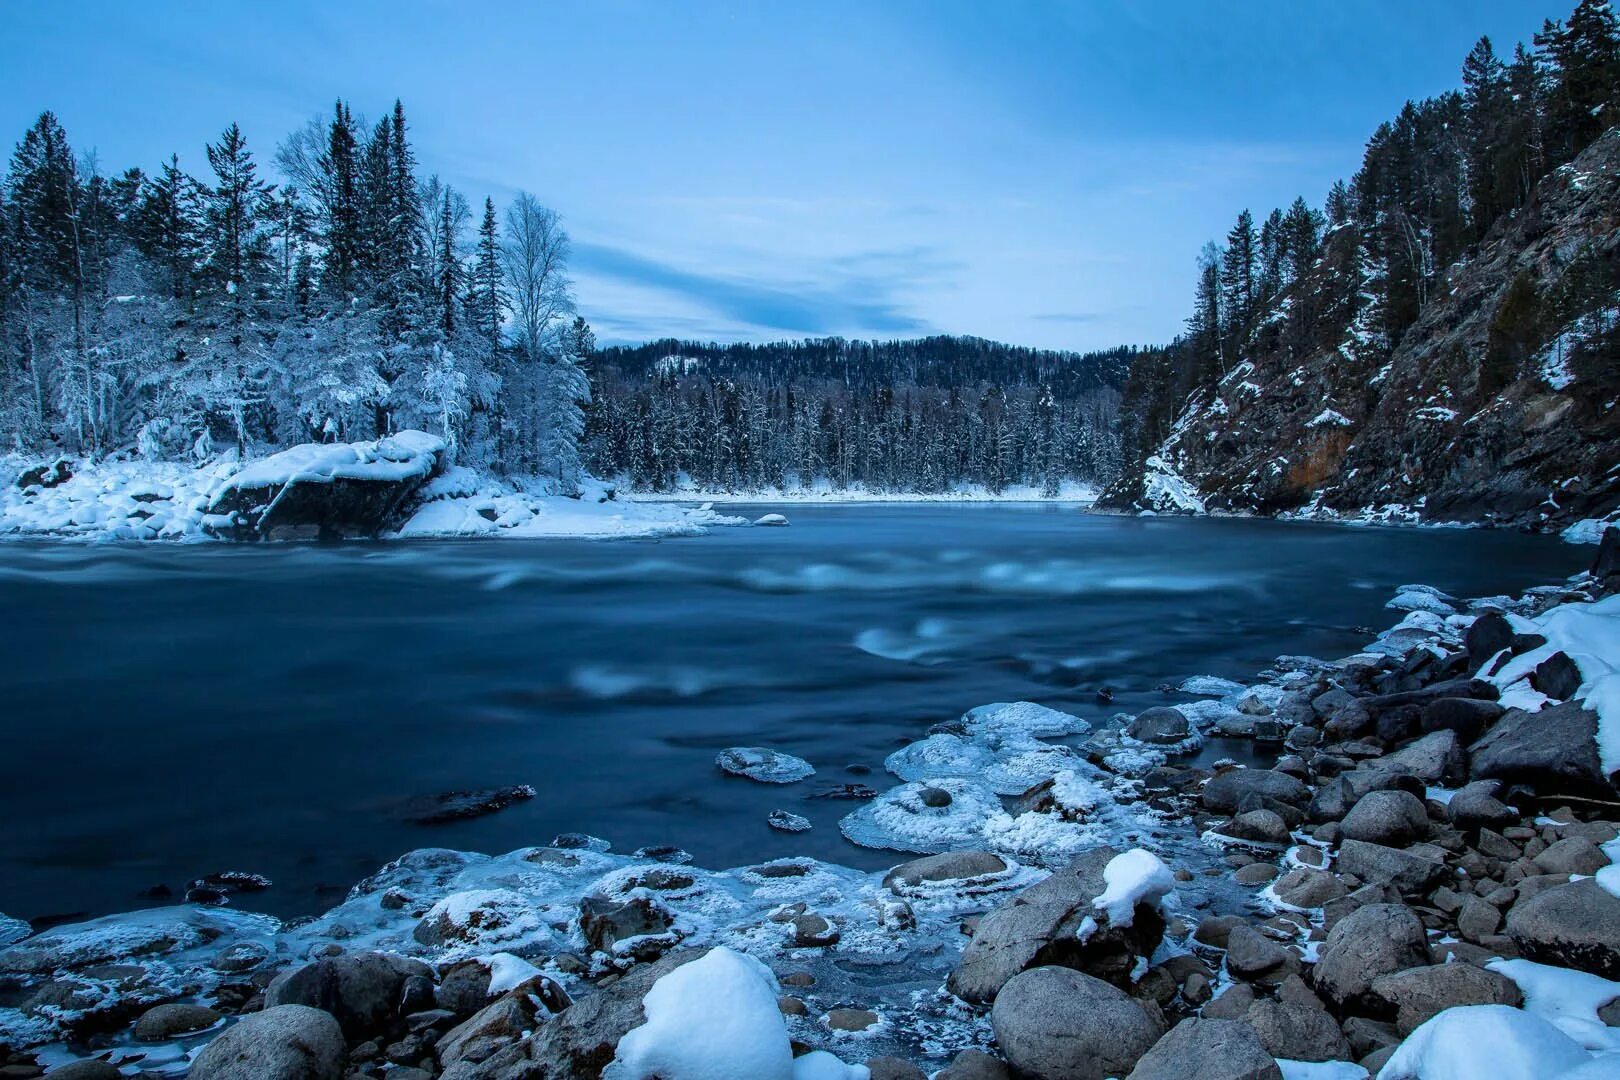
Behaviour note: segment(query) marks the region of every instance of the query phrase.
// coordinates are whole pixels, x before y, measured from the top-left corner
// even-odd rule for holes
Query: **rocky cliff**
[[[1572,162],[1545,176],[1526,206],[1500,221],[1472,252],[1448,268],[1417,320],[1391,349],[1368,348],[1353,323],[1338,345],[1302,352],[1277,346],[1248,353],[1211,388],[1195,391],[1182,406],[1170,434],[1141,471],[1119,482],[1102,501],[1103,508],[1193,512],[1201,510],[1479,522],[1549,528],[1614,513],[1620,498],[1620,214],[1620,129],[1610,129]]]

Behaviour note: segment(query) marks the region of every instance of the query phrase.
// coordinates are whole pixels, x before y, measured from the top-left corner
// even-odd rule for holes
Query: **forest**
[[[27,453],[207,460],[304,442],[367,439],[414,426],[443,436],[459,461],[569,491],[580,479],[578,448],[589,390],[582,367],[591,347],[589,329],[576,314],[567,269],[569,242],[557,213],[521,193],[500,213],[487,197],[476,215],[467,198],[436,176],[420,176],[401,103],[372,125],[339,100],[331,112],[290,134],[272,152],[278,185],[235,123],[205,148],[206,174],[190,174],[173,153],[156,172],[104,170],[94,154],[77,154],[57,117],[46,111],[16,145],[0,194],[0,441]]]
[[[624,477],[634,490],[667,491],[685,482],[704,491],[790,490],[823,481],[840,490],[857,487],[870,492],[938,493],[969,485],[996,494],[1013,485],[1027,485],[1055,497],[1066,481],[1104,485],[1119,471],[1118,392],[1134,351],[1124,348],[1089,354],[1019,348],[974,338],[935,337],[909,341],[867,342],[836,338],[762,345],[707,345],[669,340],[632,348],[604,348],[592,363],[593,403],[587,419],[587,461],[600,475]]]
[[[1607,0],[1581,0],[1567,21],[1547,21],[1530,45],[1520,43],[1505,58],[1483,37],[1461,62],[1461,89],[1407,104],[1372,134],[1356,175],[1333,185],[1319,209],[1302,198],[1259,219],[1245,208],[1220,244],[1208,243],[1199,256],[1197,289],[1185,331],[1171,346],[1137,355],[1122,401],[1126,472],[1133,475],[1170,433],[1185,404],[1197,397],[1214,398],[1216,385],[1247,358],[1272,357],[1284,364],[1334,350],[1342,367],[1367,373],[1370,393],[1381,367],[1427,306],[1442,296],[1448,272],[1527,205],[1538,181],[1569,163],[1620,118],[1620,28]],[[1582,316],[1597,316],[1594,333],[1584,336],[1571,363],[1607,380],[1615,374],[1615,326],[1605,313],[1620,285],[1620,257],[1591,245],[1569,254],[1571,266],[1558,289],[1541,296],[1529,281],[1515,281],[1494,320],[1488,347],[1471,359],[1478,388],[1486,395],[1514,379],[1539,343]]]

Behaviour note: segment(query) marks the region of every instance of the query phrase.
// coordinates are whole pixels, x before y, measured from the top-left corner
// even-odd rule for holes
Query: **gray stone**
[[[284,973],[271,982],[265,993],[266,1008],[287,1005],[302,1005],[323,1010],[336,1017],[346,1036],[353,1038],[373,1033],[398,1016],[405,981],[412,976],[431,976],[431,969],[421,962],[390,954],[366,952],[326,958]]]
[[[1254,990],[1245,983],[1229,983],[1222,993],[1205,1004],[1200,1014],[1207,1018],[1235,1020],[1243,1019],[1257,999]]]
[[[1475,740],[1507,710],[1497,702],[1465,698],[1441,698],[1424,707],[1419,723],[1424,733],[1445,729],[1453,731],[1462,742],[1467,743]]]
[[[1004,1062],[976,1048],[960,1051],[948,1067],[935,1075],[934,1080],[1010,1080],[1011,1075]]]
[[[1544,795],[1560,792],[1601,792],[1612,798],[1613,790],[1602,771],[1596,745],[1597,715],[1571,701],[1532,713],[1511,709],[1479,740],[1469,748],[1471,774],[1474,779],[1499,779],[1507,782],[1528,784]]]
[[[1266,809],[1257,809],[1238,814],[1220,831],[1225,835],[1237,839],[1277,847],[1287,846],[1292,839],[1288,825],[1277,812]]]
[[[1234,976],[1249,982],[1277,972],[1287,964],[1291,957],[1290,953],[1246,924],[1232,928],[1228,936],[1226,963],[1227,969]]]
[[[1331,1060],[1343,1060],[1350,1057],[1350,1046],[1339,1027],[1329,1015],[1319,1007],[1263,998],[1252,1005],[1244,1019],[1253,1028],[1266,1052],[1279,1059],[1317,1062]]]
[[[83,1059],[66,1063],[50,1070],[47,1075],[52,1080],[125,1080],[122,1072],[116,1067],[105,1061],[97,1059]]]
[[[864,1063],[869,1071],[869,1080],[928,1080],[922,1070],[912,1063],[890,1056],[882,1056],[869,1059]],[[1004,1068],[1001,1075],[1005,1076]]]
[[[991,1024],[999,1048],[1015,1071],[1031,1080],[1099,1080],[1126,1075],[1163,1035],[1163,1024],[1117,987],[1073,969],[1039,966],[1016,975],[1002,987],[991,1010]]]
[[[1357,801],[1341,823],[1343,838],[1394,847],[1402,847],[1429,834],[1429,823],[1425,806],[1417,797],[1403,790],[1373,791]]]
[[[1537,867],[1548,874],[1568,874],[1589,876],[1608,864],[1610,860],[1595,844],[1583,837],[1567,837],[1553,843],[1531,859]]]
[[[900,892],[927,882],[966,881],[1003,874],[1009,865],[999,856],[986,851],[967,850],[940,853],[912,860],[892,868],[884,877],[883,884],[892,891]]]
[[[1278,803],[1302,809],[1310,802],[1310,791],[1300,780],[1287,774],[1270,770],[1240,768],[1227,771],[1209,780],[1202,790],[1201,799],[1205,808],[1213,813],[1231,815],[1250,808],[1276,809]],[[1252,807],[1247,804],[1257,799],[1260,805]]]
[[[1202,1080],[1282,1080],[1282,1072],[1253,1029],[1244,1023],[1228,1020],[1191,1018],[1184,1020],[1156,1043],[1137,1063],[1126,1080],[1182,1080],[1192,1076]]]
[[[444,1034],[433,1047],[442,1068],[448,1069],[460,1062],[476,1063],[486,1060],[498,1051],[516,1042],[527,1031],[531,1031],[552,1012],[559,1012],[569,1003],[566,995],[546,976],[536,976],[501,996]]]
[[[191,1066],[187,1080],[341,1080],[346,1071],[347,1059],[343,1032],[337,1020],[328,1012],[302,1005],[290,1004],[271,1007],[249,1016],[224,1031],[203,1049]]]
[[[1354,875],[1367,883],[1392,887],[1404,894],[1422,893],[1449,873],[1445,863],[1420,852],[1389,847],[1357,840],[1347,840],[1342,844],[1336,868],[1341,872]]]
[[[1467,963],[1458,962],[1417,967],[1381,976],[1372,981],[1371,991],[1394,1011],[1398,1031],[1404,1037],[1426,1021],[1445,1009],[1465,1005],[1498,1004],[1518,1007],[1522,1002],[1522,996],[1515,984],[1504,976]]]
[[[1620,979],[1620,901],[1590,879],[1552,887],[1516,904],[1508,914],[1506,933],[1527,958],[1548,964],[1577,968],[1612,980]]]
[[[172,1003],[157,1006],[145,1012],[135,1024],[133,1034],[136,1041],[147,1042],[163,1041],[178,1035],[198,1032],[211,1027],[222,1019],[222,1014],[212,1008],[194,1004]]]
[[[1468,776],[1468,760],[1456,731],[1441,729],[1424,736],[1400,750],[1377,760],[1377,766],[1382,769],[1414,776],[1428,783],[1454,785],[1462,783]]]
[[[1479,944],[1485,938],[1497,933],[1501,926],[1501,915],[1497,908],[1479,897],[1472,896],[1465,898],[1457,915],[1458,931],[1465,940]]]
[[[1347,890],[1335,875],[1326,871],[1301,867],[1297,867],[1281,877],[1272,887],[1273,894],[1284,903],[1301,909],[1316,909],[1346,894]]]
[[[1447,804],[1447,815],[1451,822],[1460,828],[1477,828],[1486,827],[1497,829],[1518,822],[1518,814],[1496,797],[1502,786],[1499,780],[1483,780],[1470,783],[1455,792]]]
[[[1371,991],[1375,978],[1429,963],[1427,939],[1423,924],[1411,910],[1401,905],[1378,903],[1358,908],[1334,924],[1319,952],[1314,974],[1316,991],[1337,1009],[1374,1015],[1387,1009],[1387,1003]]]
[[[1145,710],[1133,719],[1126,729],[1129,737],[1142,742],[1163,745],[1178,743],[1188,738],[1190,731],[1186,715],[1179,710],[1170,707],[1156,706]]]

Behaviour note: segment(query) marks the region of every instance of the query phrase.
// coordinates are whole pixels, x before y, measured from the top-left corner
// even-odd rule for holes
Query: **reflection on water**
[[[0,545],[0,666],[8,695],[0,729],[9,764],[0,797],[0,911],[19,916],[131,908],[141,890],[231,868],[267,874],[277,885],[253,902],[282,913],[312,912],[395,854],[429,844],[500,852],[578,830],[605,836],[622,850],[668,842],[717,867],[801,852],[871,868],[894,859],[844,842],[835,825],[850,804],[804,797],[874,769],[899,745],[976,704],[1028,698],[1096,720],[1169,700],[1157,688],[1195,674],[1245,677],[1282,652],[1343,655],[1363,640],[1351,628],[1394,621],[1381,606],[1398,585],[1421,580],[1461,594],[1499,593],[1574,572],[1587,553],[1543,538],[1472,531],[1373,530],[1239,521],[1098,518],[1055,507],[913,506],[785,507],[794,525],[658,543],[476,541],[333,547],[200,545],[133,548]],[[393,809],[414,794],[531,783],[538,797],[488,818],[429,830],[399,821]],[[768,745],[811,760],[818,776],[784,788],[725,777],[712,762],[729,745]],[[778,806],[811,819],[812,831],[791,836],[770,830],[765,816]],[[1102,684],[1117,695],[1111,707],[1096,701]]]

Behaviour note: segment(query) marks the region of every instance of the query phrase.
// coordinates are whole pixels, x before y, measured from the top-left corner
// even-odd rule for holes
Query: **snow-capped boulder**
[[[418,431],[404,431],[372,442],[299,445],[250,464],[220,484],[211,497],[206,525],[213,534],[236,539],[344,537],[375,537],[394,521],[402,507],[441,466],[444,440]]]

